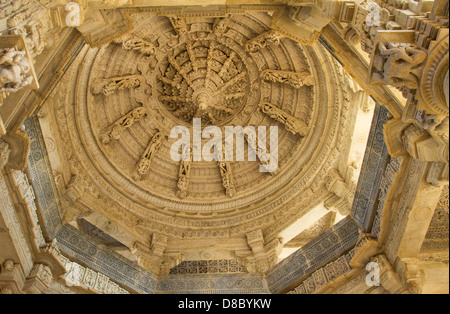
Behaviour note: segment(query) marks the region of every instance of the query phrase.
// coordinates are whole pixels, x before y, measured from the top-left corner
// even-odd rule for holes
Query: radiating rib
[[[187,43],[186,46],[186,50],[189,56],[194,72],[197,72],[198,70],[198,63],[195,56],[192,45],[191,43]]]
[[[241,72],[241,73],[228,81],[217,90],[215,94],[224,92],[227,88],[235,84],[241,80],[242,80],[245,78],[246,72]]]
[[[205,87],[207,87],[208,83],[209,83],[212,69],[211,70],[212,65],[214,48],[215,48],[214,44],[212,43],[211,43],[208,51],[207,62],[207,68],[205,80]]]
[[[228,71],[231,65],[233,64],[232,59],[235,58],[235,53],[233,52],[231,52],[230,56],[228,58],[224,63],[219,73],[218,72],[218,76],[222,78],[224,74]]]
[[[168,60],[170,63],[177,71],[183,78],[188,84],[188,85],[194,89],[192,81],[191,81],[183,68],[179,65],[177,63],[174,57],[172,56],[168,56]]]

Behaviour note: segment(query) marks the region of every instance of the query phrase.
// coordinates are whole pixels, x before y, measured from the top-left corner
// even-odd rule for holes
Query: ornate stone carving
[[[127,89],[140,87],[143,81],[143,77],[139,75],[132,75],[128,76],[117,77],[108,79],[101,79],[95,80],[91,89],[93,94],[98,94],[102,93],[107,96],[113,94],[117,91]]]
[[[214,41],[189,41],[184,45],[185,49],[178,51],[174,56],[172,51],[167,58],[168,67],[162,70],[163,74],[158,77],[160,94],[159,99],[174,116],[186,122],[191,122],[193,118],[202,118],[202,125],[217,124],[231,117],[239,111],[246,101],[246,91],[248,91],[247,74],[245,70],[245,65],[235,52]]]
[[[178,35],[178,36],[182,36],[186,34],[188,31],[185,19],[180,17],[174,16],[169,16],[169,19],[174,29]]]
[[[144,107],[138,107],[130,112],[126,115],[119,119],[113,124],[106,129],[101,133],[100,138],[103,144],[108,144],[112,140],[118,140],[123,132],[125,130],[130,127],[135,123],[143,118],[147,115],[147,109]]]
[[[147,176],[150,169],[150,165],[155,155],[158,151],[160,149],[163,138],[162,132],[157,132],[153,137],[137,165],[135,171],[133,175],[133,179],[138,180],[138,181],[143,180],[145,176]]]
[[[63,264],[67,271],[62,277],[65,281],[65,285],[70,288],[75,288],[82,289],[88,291],[95,291],[96,293],[107,294],[129,294],[129,292],[118,285],[105,275],[92,269],[88,267],[84,267],[75,262],[70,261],[67,257],[59,256],[60,260],[62,264]]]
[[[25,292],[33,294],[43,294],[46,289],[50,287],[53,282],[53,275],[51,269],[47,266],[43,264],[35,264],[29,276],[28,276],[23,289]]]
[[[235,183],[231,166],[230,162],[223,160],[224,161],[219,161],[218,164],[220,172],[222,179],[223,187],[225,188],[226,194],[227,196],[231,198],[235,196],[236,194],[236,190]]]
[[[301,73],[288,71],[268,70],[264,70],[261,74],[261,78],[267,81],[283,83],[289,84],[295,88],[299,88],[303,86],[310,86],[314,85],[314,79],[312,75],[308,72],[299,72]]]
[[[15,48],[4,48],[0,50],[0,92],[4,99],[8,93],[16,92],[24,87],[29,85],[33,82],[32,67],[26,55],[26,50],[18,50]]]
[[[138,260],[139,265],[150,272],[161,277],[165,277],[169,275],[171,269],[176,266],[182,262],[184,258],[182,254],[172,253],[169,254],[165,252],[167,245],[168,237],[164,235],[156,233],[153,233],[151,244],[149,248],[139,242],[135,242],[131,248],[131,252],[135,255]]]
[[[247,242],[248,245],[251,249],[251,251],[237,251],[236,256],[240,258],[243,262],[247,269],[251,273],[264,273],[274,266],[278,261],[278,257],[281,252],[282,246],[281,239],[277,238],[266,244],[262,231],[259,229],[254,231],[253,231],[246,234]]]
[[[286,113],[277,107],[269,103],[260,103],[259,107],[261,111],[284,125],[288,131],[294,134],[298,134],[301,136],[306,136],[309,128],[305,122],[301,120]]]
[[[427,53],[415,45],[407,43],[395,43],[379,42],[379,53],[373,57],[373,63],[375,70],[372,74],[372,80],[375,82],[381,82],[398,88],[405,87],[412,89],[418,89],[420,82],[420,78],[423,64],[427,57]]]
[[[131,35],[133,36],[128,36],[117,41],[115,42],[118,42],[122,44],[122,48],[126,50],[131,50],[136,51],[144,55],[149,56],[154,55],[156,52],[156,46],[152,43],[141,38],[135,35]]]
[[[333,169],[330,173],[325,180],[325,185],[327,190],[335,194],[335,196],[325,201],[324,206],[329,209],[336,208],[340,214],[345,216],[349,214],[352,207],[356,184],[353,179],[353,173],[356,167],[353,165],[349,167],[344,179],[341,175],[338,170]]]
[[[187,146],[183,147],[182,158],[180,162],[180,165],[178,181],[177,185],[178,189],[177,193],[178,197],[183,198],[187,197],[190,179],[191,168],[192,156],[192,149],[190,146],[186,145]]]
[[[246,52],[255,53],[266,47],[269,43],[271,43],[275,45],[279,45],[280,41],[283,36],[278,33],[278,32],[272,30],[261,34],[252,39],[250,39],[245,45]]]

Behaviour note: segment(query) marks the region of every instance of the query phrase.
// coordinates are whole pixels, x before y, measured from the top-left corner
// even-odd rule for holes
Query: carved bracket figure
[[[122,48],[126,50],[131,50],[136,51],[144,55],[149,56],[155,55],[156,51],[156,47],[154,44],[139,37],[134,35],[132,35],[130,39],[130,37],[123,39],[120,43],[122,44]]]
[[[415,45],[408,43],[395,43],[379,42],[379,54],[375,54],[373,61],[374,71],[372,74],[372,80],[375,82],[380,82],[399,88],[406,87],[410,89],[417,89],[419,86],[422,67],[427,57],[427,53]]]
[[[308,71],[300,72],[283,71],[275,70],[264,70],[261,74],[261,78],[267,81],[274,82],[285,83],[290,85],[295,88],[299,88],[303,86],[310,86],[314,85],[314,78]]]
[[[306,136],[309,128],[305,122],[297,118],[286,113],[277,107],[269,103],[260,103],[259,106],[260,110],[272,118],[285,125],[286,129],[293,134],[298,134],[301,136]]]
[[[136,181],[140,181],[144,179],[144,178],[148,173],[150,169],[150,165],[154,157],[161,147],[163,137],[162,132],[159,132],[154,135],[136,167],[133,177]]]
[[[143,77],[139,75],[131,75],[129,76],[116,77],[108,79],[99,79],[95,80],[91,89],[92,93],[96,95],[101,93],[107,96],[113,94],[117,91],[133,88],[140,87],[143,81]]]
[[[182,158],[180,162],[179,175],[178,183],[177,185],[178,189],[177,196],[181,198],[185,198],[187,196],[190,178],[191,168],[191,164],[193,155],[193,151],[191,147],[187,145],[183,148],[183,153]]]
[[[108,144],[112,140],[118,140],[125,129],[129,128],[136,122],[140,120],[147,115],[147,109],[143,107],[138,107],[127,114],[115,122],[100,134],[100,138],[103,144]]]
[[[246,43],[245,48],[246,51],[251,53],[255,53],[259,51],[263,48],[264,48],[270,43],[277,45],[279,45],[282,37],[280,34],[275,31],[272,30],[261,34],[250,40]]]
[[[224,187],[226,191],[226,195],[231,198],[235,196],[236,194],[235,180],[234,179],[231,167],[231,164],[225,160],[225,151],[223,150],[218,154],[222,154],[222,160],[219,160],[218,163],[219,168],[222,179],[223,187]]]
[[[16,92],[24,87],[29,85],[33,82],[32,67],[26,56],[26,50],[18,50],[15,48],[4,48],[0,50],[0,94],[4,98],[10,93]]]
[[[186,34],[188,31],[185,19],[183,18],[178,17],[174,16],[169,16],[169,19],[173,27],[176,32],[180,37]]]

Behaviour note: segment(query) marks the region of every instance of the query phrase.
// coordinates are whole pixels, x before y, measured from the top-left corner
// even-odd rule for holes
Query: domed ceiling
[[[303,46],[270,29],[271,16],[266,12],[250,12],[223,17],[191,17],[179,18],[146,12],[131,14],[133,31],[100,48],[85,48],[55,91],[53,96],[57,143],[61,158],[59,166],[67,184],[60,192],[69,200],[67,207],[76,208],[85,215],[94,212],[126,231],[135,241],[149,247],[156,234],[163,236],[167,253],[172,242],[200,238],[204,247],[226,245],[221,239],[238,239],[238,248],[250,241],[249,233],[256,231],[263,235],[263,242],[281,245],[280,232],[331,196],[329,174],[336,170],[339,159],[347,159],[355,118],[354,110],[350,110],[350,87],[336,63],[319,44]],[[191,159],[174,162],[170,156],[171,147],[179,139],[169,136],[175,126],[186,126],[193,135],[193,120],[201,118],[202,127],[217,126],[224,132],[226,126],[253,126],[278,127],[278,169],[271,173],[260,172],[261,160],[248,161],[248,146],[245,142],[245,161],[195,161]],[[275,143],[266,143],[270,151]],[[202,147],[210,140],[204,137]]]

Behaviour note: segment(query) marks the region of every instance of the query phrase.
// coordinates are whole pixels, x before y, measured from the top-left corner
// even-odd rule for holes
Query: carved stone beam
[[[117,91],[123,90],[127,89],[140,87],[143,81],[143,77],[139,75],[132,75],[128,76],[116,77],[108,79],[99,79],[95,80],[91,89],[92,93],[96,95],[101,93],[107,96],[113,94]]]
[[[258,105],[262,112],[281,123],[285,126],[287,130],[293,134],[298,134],[301,136],[306,136],[309,129],[308,125],[303,121],[297,118],[286,113],[277,107],[269,103],[262,103]]]
[[[393,92],[389,90],[386,86],[369,84],[367,81],[367,74],[369,71],[369,67],[366,61],[361,56],[357,50],[351,47],[344,41],[340,35],[331,25],[327,25],[323,29],[321,33],[324,38],[331,47],[333,54],[337,56],[341,62],[344,68],[356,81],[367,94],[371,96],[380,104],[385,106],[395,118],[400,118],[402,115],[404,106],[396,97]]]
[[[0,141],[0,171],[2,170],[7,163],[9,158],[10,153],[11,151],[8,144],[1,140]]]
[[[306,71],[302,72],[282,71],[276,70],[264,70],[261,74],[261,78],[267,81],[274,82],[285,83],[290,85],[295,88],[299,88],[303,86],[314,86],[314,77],[310,73]]]
[[[163,137],[162,132],[159,132],[154,135],[145,151],[137,165],[135,170],[133,174],[133,179],[138,181],[143,180],[148,173],[150,169],[150,165],[154,157],[161,147]]]
[[[119,119],[107,128],[100,134],[100,138],[103,144],[108,144],[112,140],[118,140],[123,132],[125,130],[130,127],[135,123],[143,118],[147,115],[147,109],[143,107],[138,107]]]

